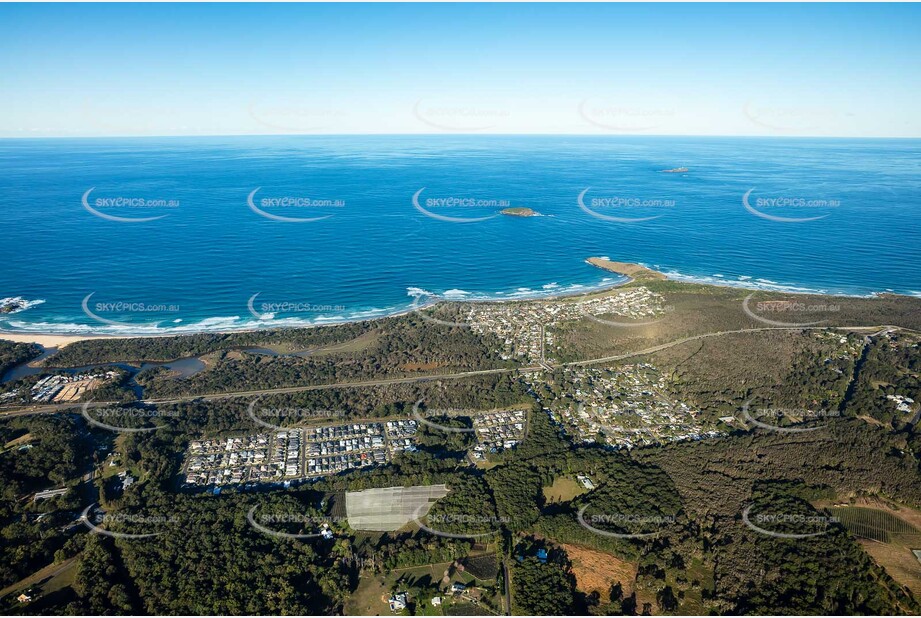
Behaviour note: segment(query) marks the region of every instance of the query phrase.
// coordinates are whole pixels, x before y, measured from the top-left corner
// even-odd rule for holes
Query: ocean
[[[0,211],[3,217],[0,263],[0,298],[19,298],[19,311],[0,315],[1,330],[58,333],[161,334],[333,323],[393,314],[436,299],[513,299],[582,292],[618,283],[619,277],[584,263],[592,255],[643,264],[681,279],[784,291],[867,295],[884,291],[921,296],[921,140],[611,136],[463,136],[289,136],[0,140]],[[540,216],[522,217],[499,214],[506,207],[530,208]]]

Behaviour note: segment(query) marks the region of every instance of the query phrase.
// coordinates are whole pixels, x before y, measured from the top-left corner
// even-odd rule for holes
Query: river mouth
[[[55,347],[46,348],[39,346],[42,350],[41,354],[35,358],[15,366],[8,370],[0,379],[0,383],[7,384],[30,377],[46,373],[63,373],[71,375],[77,374],[97,368],[107,367],[121,369],[127,372],[129,376],[126,385],[132,392],[137,399],[144,399],[144,388],[136,380],[137,376],[146,371],[157,368],[163,368],[173,373],[172,379],[186,379],[199,373],[207,368],[207,364],[199,357],[190,357],[177,359],[165,362],[105,362],[75,367],[63,367],[38,365],[41,361],[54,355],[59,349]]]

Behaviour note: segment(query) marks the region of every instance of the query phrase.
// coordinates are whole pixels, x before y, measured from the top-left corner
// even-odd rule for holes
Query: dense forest
[[[917,422],[921,404],[921,352],[919,348],[921,339],[917,335],[894,333],[870,347],[860,372],[858,385],[854,390],[852,409],[882,422],[898,430]],[[903,402],[908,411],[900,410],[898,404]]]
[[[28,423],[18,419],[0,426],[0,444],[10,444],[0,455],[0,551],[0,586],[11,584],[53,561],[75,555],[83,539],[72,539],[71,532],[62,529],[75,519],[75,513],[82,503],[77,488],[72,488],[67,494],[39,502],[27,499],[33,492],[64,486],[89,465],[93,452],[92,441],[78,419],[68,416],[31,418]]]
[[[6,340],[0,339],[0,378],[13,367],[36,357],[41,353],[39,347],[31,344],[10,342]]]

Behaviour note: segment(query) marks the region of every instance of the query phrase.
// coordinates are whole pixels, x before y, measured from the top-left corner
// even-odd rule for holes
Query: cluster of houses
[[[379,423],[354,423],[304,429],[307,443],[307,476],[321,476],[335,473],[350,469],[370,466],[387,462],[387,454],[383,426]]]
[[[511,411],[500,411],[478,414],[473,417],[473,425],[478,441],[472,452],[474,459],[483,459],[486,451],[494,453],[504,449],[514,448],[524,436],[527,414],[526,410],[513,410]]]
[[[302,464],[301,453],[301,432],[298,428],[289,430],[281,430],[276,432],[274,438],[274,445],[272,452],[271,463],[275,466],[276,470],[283,471],[283,476],[288,477],[296,477],[301,475],[301,468]]]
[[[186,482],[191,485],[214,485],[233,484],[250,481],[258,482],[276,479],[283,476],[286,451],[281,454],[282,460],[281,466],[275,461],[270,461],[272,434],[262,434],[215,439],[194,440],[190,442],[185,462]]]
[[[664,297],[644,287],[636,287],[583,300],[563,299],[552,299],[506,303],[472,303],[465,317],[475,332],[495,334],[503,344],[502,357],[506,359],[525,357],[528,361],[536,362],[548,359],[554,342],[552,333],[545,329],[567,321],[581,320],[589,316],[618,316],[625,321],[646,320],[661,316],[666,309]]]
[[[189,444],[184,467],[187,484],[193,486],[217,486],[229,484],[275,482],[318,477],[352,469],[384,464],[389,460],[392,453],[415,449],[414,437],[418,427],[414,419],[401,419],[384,423],[372,422],[352,423],[315,427],[284,429],[276,432],[226,438],[193,440]]]
[[[449,590],[451,597],[455,598],[462,597],[475,603],[478,599],[479,595],[472,595],[471,592],[482,592],[478,589],[469,589],[465,584],[458,582],[453,582]],[[399,591],[391,594],[388,600],[390,611],[394,613],[405,610],[409,602],[408,592],[403,591]],[[429,604],[433,607],[438,607],[444,604],[446,597],[440,596],[434,596],[429,600]]]
[[[41,379],[32,386],[31,391],[32,400],[45,403],[52,402],[70,402],[80,400],[84,394],[96,388],[106,380],[118,377],[118,373],[114,371],[106,371],[108,372],[97,374],[50,375]]]
[[[404,451],[412,451],[416,450],[414,437],[418,429],[417,421],[410,419],[387,421],[385,425],[389,450],[393,453]]]
[[[652,365],[643,363],[635,365],[627,365],[614,370],[591,368],[568,368],[564,370],[566,379],[571,385],[568,397],[560,397],[546,403],[549,413],[576,439],[585,442],[600,442],[620,448],[629,448],[673,441],[694,440],[719,435],[716,430],[707,430],[699,419],[699,411],[693,409],[685,403],[677,401],[668,395],[665,377]]]
[[[886,395],[887,400],[894,401],[897,411],[905,413],[912,413],[912,404],[914,404],[914,399],[906,396],[898,395],[890,395]]]
[[[308,457],[307,464],[307,476],[312,477],[323,476],[348,470],[387,463],[388,459],[386,450],[376,450],[350,453],[325,457]]]

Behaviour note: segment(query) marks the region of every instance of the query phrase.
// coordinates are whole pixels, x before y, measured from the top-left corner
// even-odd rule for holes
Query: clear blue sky
[[[921,6],[866,4],[681,5],[517,4],[375,4],[3,5],[0,15],[0,136],[169,135],[296,133],[434,133],[438,132],[740,135],[921,136]]]

